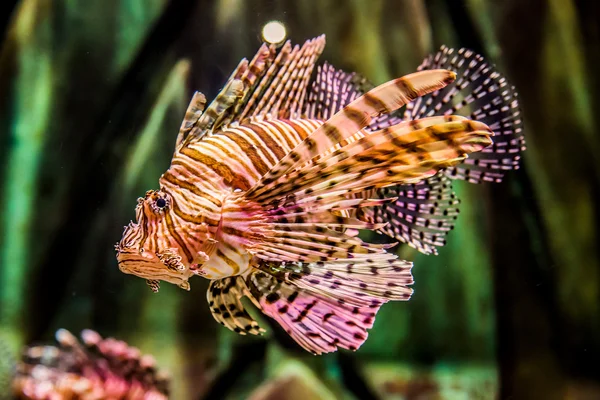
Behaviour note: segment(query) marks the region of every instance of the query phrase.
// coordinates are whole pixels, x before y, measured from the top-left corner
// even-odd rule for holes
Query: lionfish
[[[61,329],[56,332],[57,346],[32,346],[24,349],[21,360],[17,363],[16,373],[12,381],[12,393],[19,399],[71,399],[75,400],[112,399],[166,400],[169,395],[170,380],[165,372],[157,369],[155,359],[148,355],[142,355],[139,350],[122,341],[111,338],[102,338],[96,331],[86,330],[81,332],[82,343],[67,330]]]
[[[409,299],[412,293],[412,264],[387,251],[395,244],[377,244],[360,239],[360,231],[378,231],[429,254],[444,244],[444,236],[452,227],[458,211],[449,180],[455,177],[473,182],[500,181],[505,170],[515,169],[524,144],[515,89],[478,55],[470,51],[445,48],[426,59],[418,71],[375,87],[357,74],[340,71],[325,63],[312,79],[314,66],[326,43],[323,35],[298,46],[287,42],[279,49],[263,44],[252,61],[242,60],[208,108],[204,94],[194,93],[178,134],[171,166],[159,179],[160,188],[138,199],[135,221],[126,226],[121,240],[116,246],[119,270],[144,278],[155,293],[163,280],[190,290],[188,279],[195,274],[211,280],[207,296],[212,315],[219,323],[240,334],[260,334],[264,331],[245,309],[240,299],[247,297],[259,310],[276,321],[302,347],[317,355],[342,348],[356,350],[365,340],[380,307],[388,301]],[[471,110],[471,118],[456,115],[460,108]],[[397,111],[406,105],[404,115]]]

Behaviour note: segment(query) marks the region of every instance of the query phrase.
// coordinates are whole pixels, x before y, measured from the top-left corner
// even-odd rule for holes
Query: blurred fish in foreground
[[[150,356],[141,354],[138,349],[128,346],[125,342],[109,338],[103,339],[96,331],[84,330],[81,335],[82,344],[70,332],[60,329],[56,334],[57,346],[37,346],[27,348],[22,355],[22,359],[18,363],[15,377],[12,386],[14,394],[18,399],[71,399],[75,400],[108,399],[124,399],[157,400],[167,399],[169,392],[169,379],[164,372],[157,370],[154,359]]]
[[[189,278],[195,274],[211,280],[207,301],[216,320],[235,332],[257,334],[264,332],[239,301],[245,296],[265,314],[276,320],[299,345],[316,354],[333,351],[339,347],[355,350],[363,343],[381,305],[391,300],[409,300],[412,264],[387,251],[392,246],[363,242],[356,234],[362,230],[381,231],[427,252],[444,243],[429,229],[448,230],[449,205],[455,205],[447,176],[487,181],[487,168],[501,176],[506,156],[498,157],[500,140],[489,154],[471,165],[463,164],[469,154],[478,152],[491,145],[492,128],[481,122],[451,114],[458,108],[436,109],[438,104],[449,104],[464,83],[473,80],[494,96],[504,85],[487,69],[471,76],[471,65],[448,92],[443,92],[457,77],[450,69],[424,69],[373,88],[365,80],[354,81],[352,76],[323,67],[311,88],[310,79],[315,63],[325,44],[324,35],[293,48],[289,41],[278,52],[264,44],[252,61],[242,60],[214,101],[205,110],[206,98],[196,91],[188,108],[178,136],[171,166],[160,178],[160,190],[150,190],[137,201],[136,222],[129,223],[116,247],[120,271],[144,278],[153,291],[158,291],[161,279],[189,290]],[[500,97],[500,104],[487,103],[474,113],[482,117],[504,108],[506,98]],[[403,219],[409,226],[408,236],[397,231],[399,225],[386,218]],[[405,106],[419,119],[397,117],[397,110]],[[422,203],[430,204],[426,218],[419,217]],[[423,110],[414,102],[430,93]],[[403,207],[404,213],[388,211],[384,206]],[[431,105],[444,116],[429,115],[428,109]],[[503,112],[513,117],[511,106]]]

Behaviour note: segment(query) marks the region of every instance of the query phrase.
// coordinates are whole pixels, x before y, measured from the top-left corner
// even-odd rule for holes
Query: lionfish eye
[[[167,204],[166,200],[164,198],[160,198],[156,200],[156,206],[161,209],[165,208]]]

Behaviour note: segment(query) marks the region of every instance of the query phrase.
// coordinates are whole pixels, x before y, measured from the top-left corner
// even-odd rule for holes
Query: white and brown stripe
[[[218,242],[210,256],[210,260],[202,265],[203,275],[212,279],[241,274],[249,267],[250,256],[241,245],[244,241],[243,227],[239,228],[239,221],[235,221],[235,211],[223,208],[227,195],[240,190],[245,191],[249,189],[283,157],[321,125],[321,120],[282,120],[266,121],[252,120],[243,125],[228,127],[202,140],[188,144],[176,154],[170,167],[160,179],[161,191],[170,195],[172,211],[158,229],[143,229],[154,238],[166,233],[171,237],[175,236],[178,245],[191,263],[197,262],[194,255],[204,248],[203,235],[207,230],[211,238]],[[231,217],[228,221],[221,220],[224,213]],[[154,248],[157,243],[149,242],[150,247]],[[198,224],[205,228],[198,232]],[[246,216],[249,210],[242,210]]]

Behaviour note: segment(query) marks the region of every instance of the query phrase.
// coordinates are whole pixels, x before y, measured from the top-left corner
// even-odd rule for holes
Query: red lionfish
[[[189,291],[188,278],[196,274],[211,280],[207,296],[214,318],[229,329],[242,334],[260,334],[264,331],[245,309],[240,298],[247,297],[260,311],[277,321],[299,345],[316,354],[335,351],[338,347],[355,350],[364,342],[382,303],[411,298],[412,264],[387,251],[392,245],[368,243],[356,235],[362,230],[381,231],[426,253],[433,253],[451,227],[457,211],[448,176],[475,181],[501,179],[503,170],[515,168],[523,144],[515,92],[506,81],[475,53],[445,49],[425,61],[420,71],[374,87],[356,74],[347,74],[328,65],[319,68],[311,85],[313,68],[326,43],[323,35],[297,47],[287,42],[278,52],[274,46],[263,45],[251,61],[242,60],[209,107],[202,93],[194,93],[178,135],[171,167],[160,177],[160,190],[150,190],[138,202],[135,221],[126,226],[121,240],[116,246],[119,270],[144,278],[155,293],[162,279]],[[472,120],[452,113],[467,104],[474,110]],[[406,105],[404,118],[396,111]],[[499,138],[491,147],[493,130]],[[474,119],[487,119],[487,125]]]

